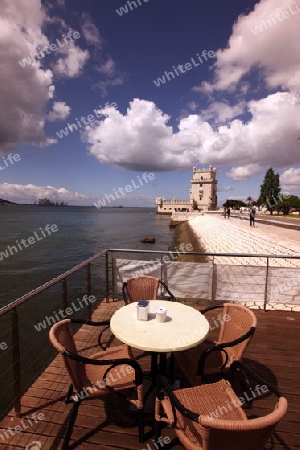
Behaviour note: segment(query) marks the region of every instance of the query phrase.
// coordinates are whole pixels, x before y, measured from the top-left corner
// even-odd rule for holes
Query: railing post
[[[63,294],[63,302],[64,308],[65,310],[68,306],[68,293],[67,280],[66,278],[62,280]]]
[[[11,320],[12,336],[12,347],[13,369],[13,375],[14,397],[14,408],[16,417],[21,417],[21,379],[20,356],[20,346],[19,331],[18,316],[17,309],[13,307],[12,312]]]
[[[267,259],[266,276],[265,286],[264,303],[264,311],[266,311],[267,302],[268,290],[268,280],[269,264],[269,258],[267,255]]]
[[[87,268],[87,294],[88,298],[90,297],[92,292],[91,283],[91,265],[92,264],[88,263]],[[90,320],[92,313],[92,309],[91,304],[92,303],[88,302],[88,317]]]
[[[212,281],[211,296],[211,300],[213,303],[215,296],[215,285],[214,287],[215,279],[215,269],[214,256],[213,254],[212,269]]]
[[[105,257],[105,264],[106,282],[106,302],[109,302],[109,270],[108,252],[106,252]],[[114,297],[114,292],[113,295]]]
[[[164,274],[163,269],[164,271],[163,262],[163,256],[164,255],[160,254],[160,266],[161,264],[160,271],[160,279],[165,282],[167,282],[164,278]],[[163,288],[161,284],[160,286],[160,292],[162,296],[162,294]]]

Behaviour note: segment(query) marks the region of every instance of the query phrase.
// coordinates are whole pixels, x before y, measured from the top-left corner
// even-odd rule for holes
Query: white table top
[[[189,306],[176,302],[160,300],[149,300],[149,321],[137,320],[137,302],[131,303],[121,308],[114,313],[110,322],[110,327],[113,334],[122,342],[132,347],[147,351],[162,352],[168,352],[185,350],[195,346],[202,342],[207,336],[209,329],[209,324],[206,318],[200,312]],[[165,322],[161,323],[157,322],[154,312],[156,308],[161,306],[167,308],[167,317]]]

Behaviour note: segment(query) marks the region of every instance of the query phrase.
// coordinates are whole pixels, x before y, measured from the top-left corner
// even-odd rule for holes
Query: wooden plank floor
[[[276,432],[266,447],[269,450],[292,450],[300,448],[300,392],[299,379],[300,357],[300,314],[281,311],[254,311],[258,319],[258,328],[245,354],[245,362],[267,380],[276,385],[288,397],[289,407],[287,415],[277,427]],[[0,424],[0,450],[23,449],[34,441],[40,442],[42,450],[55,450],[60,447],[70,406],[64,404],[64,397],[69,385],[69,379],[66,374],[62,358],[59,354],[25,394],[22,398],[22,419],[15,418],[12,411]],[[135,414],[129,410],[127,402],[118,396],[110,397],[105,400],[93,399],[84,401],[80,407],[71,442],[73,449],[91,450],[96,447],[100,450],[111,449],[144,449],[151,450],[155,448],[151,433],[153,421],[153,414],[145,413],[147,441],[142,444],[138,443]],[[83,326],[77,333],[76,341],[86,356],[96,352],[100,349],[97,343],[98,332],[92,327]],[[93,320],[103,320],[110,317],[116,308],[120,306],[120,302],[102,303],[94,313]],[[171,438],[171,443],[164,445],[163,449],[183,449],[171,428],[163,428],[162,436]],[[135,355],[144,370],[149,370],[150,362],[149,356],[136,352]],[[267,412],[268,400],[259,403],[259,409]],[[19,425],[22,431],[13,435],[8,431]],[[33,419],[33,413],[45,415],[43,420]],[[109,332],[103,337],[109,339],[111,336]],[[176,371],[177,378],[181,376],[180,371]],[[181,384],[185,386],[185,380],[181,378]],[[114,340],[111,345],[119,343]]]

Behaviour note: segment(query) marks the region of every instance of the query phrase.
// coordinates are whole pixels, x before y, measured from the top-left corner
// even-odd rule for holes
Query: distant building
[[[189,192],[189,200],[176,200],[178,199],[168,200],[163,197],[156,197],[156,210],[157,214],[172,214],[172,212],[183,212],[197,210],[216,210],[217,206],[217,190],[216,169],[210,166],[207,168],[199,169],[193,168],[193,178],[191,181],[191,188]]]
[[[54,202],[46,198],[41,198],[43,199],[39,199],[37,204],[40,206],[68,206],[68,203],[63,201],[59,202],[58,201]]]
[[[38,205],[47,206],[52,206],[53,204],[50,200],[46,198],[41,198],[43,199],[39,199],[38,204]]]

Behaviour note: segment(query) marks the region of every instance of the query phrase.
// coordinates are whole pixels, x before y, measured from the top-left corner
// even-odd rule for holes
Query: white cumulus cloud
[[[261,168],[259,165],[255,164],[250,164],[243,167],[233,167],[230,171],[226,173],[227,176],[236,181],[240,181],[248,179],[257,174],[261,172]]]
[[[206,110],[202,111],[201,116],[206,120],[215,119],[218,123],[222,123],[227,121],[244,113],[245,105],[243,101],[236,105],[231,106],[225,102],[212,102]]]
[[[54,102],[53,105],[52,109],[47,116],[47,119],[50,121],[63,120],[67,118],[69,116],[71,109],[65,102]]]
[[[170,117],[162,112],[153,102],[137,99],[133,99],[124,115],[113,107],[105,108],[102,112],[107,116],[103,121],[94,123],[85,135],[91,153],[100,161],[131,170],[148,170],[165,171],[189,169],[195,162],[195,158],[202,164],[211,164],[218,167],[223,166],[229,167],[228,176],[236,180],[245,179],[262,171],[270,166],[270,162],[275,167],[284,167],[300,164],[299,143],[297,139],[300,126],[300,104],[293,106],[289,101],[291,93],[276,93],[260,100],[252,100],[246,105],[252,118],[246,123],[236,118],[225,125],[214,128],[199,115],[194,114],[181,119],[178,126],[179,130],[175,132],[169,124]]]
[[[88,44],[93,45],[99,48],[102,46],[102,41],[99,30],[98,29],[93,22],[89,16],[85,13],[84,12],[83,17],[82,32]]]
[[[287,192],[294,192],[292,193],[300,192],[300,168],[293,168],[293,167],[289,169],[284,171],[280,176],[280,180],[281,190]],[[299,152],[300,150],[300,143],[298,143],[299,147]]]
[[[83,68],[89,58],[89,54],[88,50],[83,50],[78,47],[72,40],[67,46],[63,47],[60,51],[61,57],[58,59],[53,68],[55,74],[58,74],[63,77],[67,77],[72,78],[80,75]]]
[[[300,63],[299,26],[300,15],[296,8],[294,0],[263,0],[255,5],[254,10],[247,15],[241,15],[234,25],[227,48],[217,50],[216,55],[217,60],[214,66],[214,79],[212,83],[204,82],[198,89],[208,92],[215,90],[233,90],[249,71],[257,68],[262,71],[263,78],[268,88],[275,88],[280,87],[287,90],[300,89]],[[285,10],[290,13],[284,20],[282,15]],[[262,27],[261,32],[255,27]],[[271,23],[269,27],[267,20]]]
[[[87,195],[76,192],[72,192],[62,187],[61,188],[57,188],[50,186],[37,186],[33,184],[29,184],[25,185],[17,184],[4,183],[0,185],[0,197],[6,200],[18,203],[35,203],[41,198],[47,198],[54,202],[67,202],[71,205],[92,205],[95,199]]]
[[[47,141],[44,131],[44,107],[51,94],[49,90],[52,80],[52,71],[42,68],[40,61],[36,61],[32,64],[22,67],[19,62],[28,57],[36,51],[38,45],[43,46],[49,45],[48,39],[41,31],[45,16],[39,0],[28,1],[20,0],[16,3],[9,0],[3,0],[0,4],[0,42],[1,66],[6,69],[0,71],[0,96],[1,100],[0,117],[0,155],[15,150],[18,144],[22,142],[27,142],[44,145]]]
[[[53,16],[48,15],[49,10],[44,9],[40,0],[18,0],[17,2],[9,0],[2,0],[0,4],[0,42],[1,66],[6,69],[0,71],[0,96],[1,100],[0,117],[0,155],[16,150],[20,144],[29,143],[44,147],[57,141],[46,136],[44,130],[46,117],[50,120],[67,118],[68,112],[68,106],[63,102],[54,102],[53,109],[48,116],[44,113],[47,109],[49,100],[53,99],[55,88],[55,79],[53,70],[62,77],[74,77],[80,73],[89,56],[88,50],[82,50],[72,42],[61,49],[53,52],[51,56],[54,61],[52,70],[47,65],[47,55],[40,57],[32,55],[41,55],[41,49],[48,47],[51,43],[45,33],[48,25],[56,26],[58,35],[69,28],[65,21]]]

